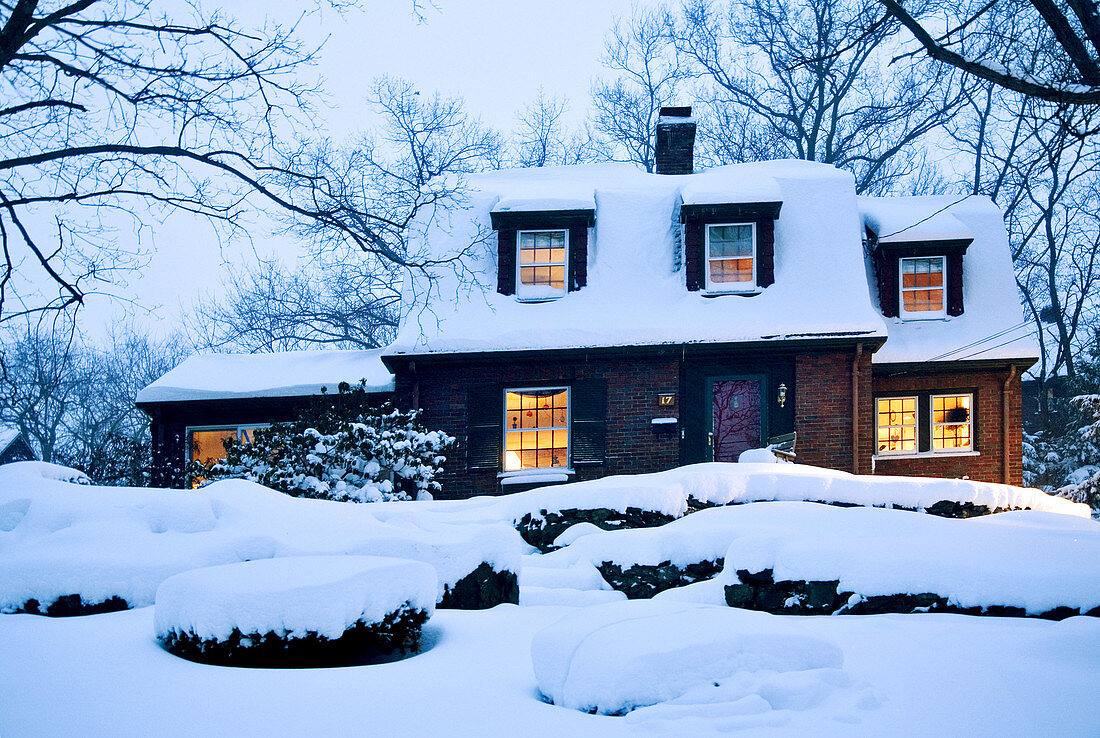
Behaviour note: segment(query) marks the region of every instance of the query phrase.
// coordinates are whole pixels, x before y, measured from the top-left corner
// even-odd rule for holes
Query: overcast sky
[[[583,119],[593,78],[603,72],[599,62],[606,33],[618,17],[629,18],[631,0],[436,0],[435,6],[425,3],[421,21],[413,14],[411,0],[364,0],[362,9],[338,12],[328,7],[300,20],[299,35],[309,43],[325,41],[315,73],[323,76],[328,106],[318,112],[318,133],[340,141],[371,125],[364,95],[372,78],[385,74],[407,78],[427,93],[435,90],[464,97],[469,109],[494,128],[510,130],[515,112],[535,96],[540,85],[549,93],[570,99],[572,118]],[[285,258],[298,252],[298,245],[274,235],[259,221],[252,230],[252,241],[219,242],[208,224],[177,214],[162,224],[155,224],[143,234],[143,242],[156,250],[148,266],[132,277],[123,291],[149,312],[100,298],[90,297],[83,319],[84,326],[96,336],[128,309],[163,331],[172,330],[197,293],[217,290],[228,264],[243,264],[275,251]],[[240,0],[222,5],[251,26],[267,20],[287,25],[301,19],[301,3],[286,0],[278,4],[257,0]],[[121,232],[118,237],[132,240],[136,234]]]

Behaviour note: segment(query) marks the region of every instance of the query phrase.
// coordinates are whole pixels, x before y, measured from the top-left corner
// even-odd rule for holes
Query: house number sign
[[[666,407],[674,405],[676,400],[676,393],[659,393],[658,398],[658,406],[662,407]]]

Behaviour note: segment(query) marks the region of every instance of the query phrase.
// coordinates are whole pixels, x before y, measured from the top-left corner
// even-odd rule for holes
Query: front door
[[[733,378],[711,380],[711,401],[712,430],[710,437],[711,458],[715,461],[736,462],[740,454],[747,449],[760,447],[762,443],[762,402],[763,378]]]

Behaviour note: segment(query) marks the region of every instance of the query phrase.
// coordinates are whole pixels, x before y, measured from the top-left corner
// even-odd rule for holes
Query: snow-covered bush
[[[198,472],[209,479],[243,478],[295,496],[357,502],[427,499],[441,487],[436,479],[446,458],[444,452],[454,444],[454,438],[440,431],[427,430],[419,421],[420,411],[400,411],[387,404],[371,406],[362,384],[354,389],[342,382],[337,397],[324,396],[301,414],[297,421],[255,430],[250,444],[229,444],[226,459]]]

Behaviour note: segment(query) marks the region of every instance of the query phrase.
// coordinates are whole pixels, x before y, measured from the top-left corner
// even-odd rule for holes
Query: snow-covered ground
[[[0,470],[0,597],[11,606],[30,592],[59,595],[102,588],[149,604],[158,583],[178,572],[228,563],[232,566],[182,576],[184,595],[209,581],[240,590],[230,572],[259,566],[261,591],[292,589],[292,606],[302,611],[301,587],[317,586],[327,592],[347,575],[363,587],[364,598],[404,599],[385,572],[371,585],[347,554],[389,554],[426,562],[450,579],[487,559],[519,573],[520,603],[481,611],[437,610],[424,627],[423,652],[389,663],[326,669],[241,669],[194,664],[167,653],[155,637],[154,607],[72,618],[0,614],[0,736],[68,735],[121,736],[174,735],[702,735],[736,732],[754,735],[1100,735],[1100,704],[1093,695],[1100,668],[1100,618],[1081,616],[1061,620],[934,614],[840,616],[777,616],[724,606],[723,588],[736,573],[664,591],[653,599],[627,601],[600,576],[599,563],[690,563],[712,555],[792,577],[834,578],[870,593],[936,589],[963,604],[1016,604],[1038,613],[1056,605],[1092,607],[1100,590],[1100,526],[1083,507],[1018,488],[941,480],[868,479],[792,465],[708,465],[462,502],[355,504],[298,500],[246,483],[220,483],[198,492],[100,488],[63,482],[72,473],[49,465],[25,463]],[[696,512],[655,529],[604,531],[584,522],[560,534],[554,554],[526,549],[508,523],[545,510],[636,504],[682,517],[687,499],[745,504]],[[903,510],[821,506],[806,499],[921,508],[943,499],[1033,509],[957,521]],[[265,597],[246,602],[250,614],[283,628],[290,605]],[[337,555],[356,571],[336,567],[315,576],[283,556]],[[209,588],[174,604],[181,616],[207,613],[222,600]],[[428,576],[418,598],[430,606],[434,584]]]
[[[215,667],[183,661],[162,650],[153,637],[153,608],[61,620],[25,615],[0,616],[0,734],[7,738],[38,736],[232,736],[369,735],[540,736],[693,735],[733,732],[745,735],[894,736],[959,735],[988,736],[1082,736],[1100,733],[1100,702],[1095,699],[1096,676],[1100,671],[1100,619],[1081,617],[1059,622],[946,615],[771,618],[774,630],[830,643],[843,653],[843,665],[832,674],[807,674],[805,679],[767,680],[715,689],[712,702],[694,694],[695,705],[666,704],[617,717],[593,715],[539,701],[530,652],[534,634],[577,610],[557,607],[502,606],[489,611],[438,611],[424,628],[427,650],[403,662],[337,669],[268,670]],[[760,615],[729,610],[733,630],[740,615]]]

